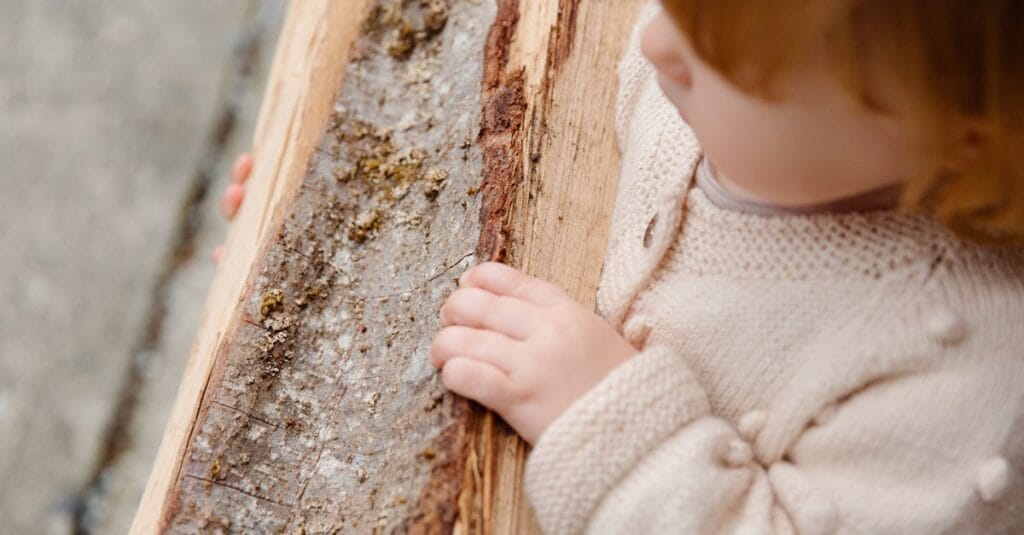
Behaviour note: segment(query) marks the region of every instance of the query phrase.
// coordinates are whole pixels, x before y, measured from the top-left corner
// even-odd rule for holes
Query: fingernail
[[[242,154],[237,157],[232,167],[231,173],[232,177],[232,182],[241,184],[251,171],[253,161],[251,155],[247,154]]]

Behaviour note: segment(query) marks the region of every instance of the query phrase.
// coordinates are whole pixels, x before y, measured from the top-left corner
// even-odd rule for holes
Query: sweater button
[[[754,410],[744,414],[738,421],[737,429],[741,437],[749,441],[753,442],[756,437],[764,427],[767,420],[767,413],[762,410]]]
[[[753,451],[749,444],[744,440],[737,438],[729,438],[721,441],[718,445],[717,455],[723,465],[732,468],[739,468],[750,464],[753,460]]]
[[[926,327],[928,335],[936,341],[945,344],[955,344],[961,341],[966,335],[966,326],[962,319],[954,311],[947,309],[939,309],[931,314],[927,319]]]
[[[982,500],[986,502],[991,502],[999,499],[1009,486],[1010,474],[1010,467],[1008,461],[1002,457],[993,457],[984,463],[980,468],[977,475],[977,490]]]
[[[650,220],[648,224],[644,233],[643,240],[643,248],[650,248],[653,239],[653,235],[657,225],[658,219],[658,215],[659,214],[655,213]]]

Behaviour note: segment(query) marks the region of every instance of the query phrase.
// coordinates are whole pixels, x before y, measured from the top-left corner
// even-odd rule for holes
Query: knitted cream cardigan
[[[647,534],[652,533],[1024,533],[1024,254],[1020,248],[997,251],[960,243],[928,219],[886,211],[859,214],[768,217],[720,210],[690,183],[701,152],[692,133],[660,91],[652,68],[638,52],[639,31],[659,7],[653,0],[642,11],[619,69],[617,127],[623,160],[612,231],[598,294],[598,310],[641,350],[578,400],[542,434],[526,463],[526,489],[542,528],[549,533]]]

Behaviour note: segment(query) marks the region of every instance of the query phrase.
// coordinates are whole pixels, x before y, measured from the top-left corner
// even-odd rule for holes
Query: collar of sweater
[[[884,274],[922,263],[926,266],[938,261],[960,245],[954,237],[930,218],[890,209],[861,212],[763,215],[736,211],[716,206],[700,188],[691,188],[686,196],[682,223],[672,245],[681,251],[672,267],[693,275],[724,275],[733,277],[781,280],[831,279],[853,277],[881,278]]]
[[[670,276],[715,276],[772,281],[878,279],[915,269],[925,279],[944,260],[969,257],[987,263],[1006,254],[1018,259],[1024,258],[1024,247],[1002,251],[962,242],[929,217],[889,209],[864,212],[767,215],[739,212],[716,206],[692,180],[702,154],[692,133],[683,125],[675,139],[684,139],[680,151],[670,151],[676,173],[656,173],[645,169],[631,170],[622,180],[597,298],[597,310],[614,325],[621,326],[638,294],[656,279]]]

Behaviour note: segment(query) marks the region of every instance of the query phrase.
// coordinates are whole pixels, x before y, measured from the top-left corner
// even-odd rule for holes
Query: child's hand
[[[528,442],[533,444],[549,425],[577,399],[599,382],[614,368],[638,352],[601,317],[576,302],[557,286],[496,262],[488,262],[469,269],[459,279],[460,288],[449,296],[439,312],[445,326],[432,341],[429,354],[432,365],[442,368],[441,375],[445,386],[494,410]]]
[[[220,198],[220,209],[223,217],[229,221],[233,219],[239,209],[244,198],[245,190],[244,185],[251,173],[253,165],[253,156],[249,153],[242,153],[236,159],[231,169],[231,182]],[[212,255],[215,262],[219,262],[224,252],[224,246],[220,245],[214,249]]]

